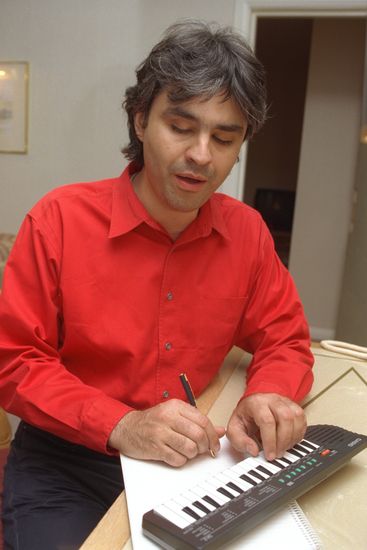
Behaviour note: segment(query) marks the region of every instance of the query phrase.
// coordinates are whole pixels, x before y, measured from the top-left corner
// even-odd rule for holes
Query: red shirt
[[[247,375],[246,396],[255,392],[276,392],[299,401],[309,391],[313,378],[308,329],[300,302],[291,277],[275,254],[272,239],[259,214],[242,203],[222,194],[216,194],[202,207],[196,220],[173,242],[164,229],[151,218],[135,194],[129,176],[133,169],[132,164],[119,178],[60,187],[47,195],[27,214],[8,261],[0,303],[0,403],[7,410],[35,425],[64,438],[102,452],[107,452],[107,440],[114,426],[131,408],[144,409],[172,397],[186,399],[178,376],[186,371],[195,395],[199,395],[213,378],[227,353],[234,344],[254,354]]]

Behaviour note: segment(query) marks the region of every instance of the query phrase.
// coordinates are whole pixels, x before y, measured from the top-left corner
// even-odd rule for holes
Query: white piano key
[[[223,488],[228,489],[237,496],[242,493],[231,487],[228,487],[227,483],[232,483],[236,484],[234,480],[228,475],[228,472],[229,471],[225,470],[219,474],[216,474],[216,478],[222,481],[223,483]],[[240,486],[239,489],[241,489]]]
[[[214,500],[220,504],[224,504],[230,500],[232,500],[228,497],[227,497],[221,493],[219,493],[216,489],[218,488],[211,483],[208,483],[208,479],[207,478],[204,482],[200,483],[200,487],[205,487],[214,494],[213,495]]]
[[[193,504],[196,500],[197,501],[204,506],[210,511],[216,510],[215,506],[212,505],[196,495],[192,490],[188,490],[183,493],[184,498],[185,497],[190,499]]]
[[[275,474],[281,471],[281,468],[277,467],[276,465],[272,464],[268,461],[262,456],[258,456],[254,458],[259,462],[259,464],[263,466],[268,470],[274,474]]]
[[[249,470],[253,469],[252,468],[252,466],[250,466],[247,462],[246,469],[242,463],[239,463],[238,465],[234,467],[234,470],[240,474],[238,475],[244,474],[248,476],[251,479],[258,484],[262,482],[257,478],[250,474],[249,475]]]
[[[207,514],[206,513],[199,509],[195,507],[194,509],[192,506],[192,502],[181,494],[174,497],[174,501],[182,506],[182,508],[186,507],[186,506],[192,509],[198,516],[203,517]]]
[[[185,519],[188,518],[190,519],[190,523],[194,523],[192,522],[197,520],[191,516],[186,512],[182,509],[186,506],[190,508],[186,503],[183,507],[181,503],[180,503],[175,500],[177,499],[172,499],[168,501],[164,504],[164,505],[172,511],[181,517]],[[197,514],[196,514],[199,519],[201,515]],[[196,513],[196,509],[192,511]]]
[[[239,477],[239,474],[236,474],[232,469],[228,470],[227,469],[227,474],[235,484],[239,486],[243,491],[246,491],[253,487],[251,484],[243,480]]]
[[[191,491],[198,495],[199,497],[203,498],[204,496],[208,496],[211,498],[220,505],[222,505],[226,503],[229,499],[223,495],[219,495],[215,494],[215,491],[212,486],[207,485],[205,484],[207,483],[203,482],[199,485],[198,485],[191,489]]]
[[[181,516],[174,512],[163,504],[161,504],[155,508],[155,511],[174,524],[179,528],[183,529],[195,521],[194,519],[185,514],[185,517]]]
[[[316,449],[315,450],[319,448],[319,444],[318,446],[317,444],[310,441],[306,439],[304,439],[300,442],[302,443],[303,440],[306,444],[309,444],[312,448]]]
[[[217,475],[219,476],[212,476],[214,477],[208,479],[207,481],[215,487],[216,491],[221,494],[223,494],[217,490],[220,488],[222,488],[234,497],[238,496],[238,492],[237,492],[232,489],[228,488],[223,480],[220,476],[220,474]]]
[[[302,444],[302,441],[297,444],[304,450],[305,454],[305,455],[309,455],[312,451],[314,449],[309,449],[309,448]]]
[[[257,457],[253,457],[255,458],[249,459],[249,463],[251,466],[250,470],[251,469],[255,469],[261,464],[259,460],[257,460]],[[271,476],[265,473],[260,470],[259,473],[261,475],[266,478],[272,477]]]
[[[299,461],[301,459],[291,454],[287,451],[283,454],[283,457],[288,459],[290,462],[294,463]],[[280,459],[279,459],[277,460],[282,460]]]
[[[309,453],[304,450],[298,443],[298,448],[294,447],[295,448],[291,448],[293,449],[299,453],[303,456],[305,456]]]

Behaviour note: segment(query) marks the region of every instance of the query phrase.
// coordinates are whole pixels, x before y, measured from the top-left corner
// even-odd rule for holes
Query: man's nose
[[[198,165],[206,165],[210,163],[212,159],[212,155],[210,147],[210,141],[209,137],[205,136],[197,136],[193,141],[188,148],[186,152],[187,158]]]

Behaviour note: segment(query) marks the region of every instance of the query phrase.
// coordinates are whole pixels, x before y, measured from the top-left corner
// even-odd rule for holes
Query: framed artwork
[[[29,64],[26,62],[4,62],[0,61],[0,153],[16,153],[23,154],[27,153],[28,125],[28,92]]]

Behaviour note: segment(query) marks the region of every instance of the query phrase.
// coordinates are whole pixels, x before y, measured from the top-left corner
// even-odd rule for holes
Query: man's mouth
[[[177,173],[179,174],[175,174],[178,179],[188,184],[193,185],[203,184],[206,183],[207,179],[202,176],[198,175],[181,173]]]

